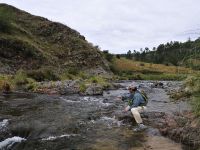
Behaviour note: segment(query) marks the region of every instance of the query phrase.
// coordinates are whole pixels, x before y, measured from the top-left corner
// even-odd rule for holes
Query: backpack
[[[141,90],[140,93],[144,99],[145,101],[145,107],[147,105],[148,101],[148,97],[145,91],[143,90]]]
[[[144,90],[140,90],[139,92],[144,99],[145,101],[144,106],[146,106],[148,102],[148,97],[145,91]],[[130,107],[133,103],[131,99],[128,100],[128,104]]]

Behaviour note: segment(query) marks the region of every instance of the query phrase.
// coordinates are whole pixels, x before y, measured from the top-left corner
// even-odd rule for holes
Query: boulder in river
[[[91,84],[86,90],[84,94],[87,95],[103,95],[103,87],[101,85],[95,84]]]

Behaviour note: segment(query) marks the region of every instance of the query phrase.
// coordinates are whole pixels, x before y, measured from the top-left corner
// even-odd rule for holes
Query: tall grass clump
[[[11,76],[5,75],[0,75],[0,91],[9,92],[12,90],[13,86],[11,80]]]
[[[200,117],[200,93],[199,95],[195,95],[192,100],[191,105],[192,103],[192,108],[196,116]]]
[[[199,75],[190,76],[185,80],[185,84],[188,91],[192,94],[193,98],[192,97],[192,102],[191,102],[194,113],[199,117],[200,117],[200,75],[198,74]]]
[[[17,71],[14,77],[13,81],[16,86],[19,86],[27,84],[28,82],[27,77],[28,79],[26,72],[20,69],[20,70]]]
[[[51,68],[41,68],[37,70],[32,70],[27,72],[27,75],[28,77],[33,79],[39,82],[44,81],[53,81],[60,80],[60,78],[56,72],[52,70],[55,70]]]
[[[91,76],[90,78],[86,80],[86,84],[87,83],[91,84],[89,83],[95,83],[103,86],[103,88],[107,88],[111,85],[110,84],[107,79],[101,76]]]

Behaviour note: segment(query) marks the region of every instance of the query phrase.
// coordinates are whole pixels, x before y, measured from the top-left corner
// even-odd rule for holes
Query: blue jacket
[[[143,106],[145,105],[145,100],[142,95],[141,95],[139,91],[137,91],[134,93],[124,94],[122,97],[123,102],[125,100],[131,100],[132,105],[128,105],[131,107],[130,109],[134,107]]]

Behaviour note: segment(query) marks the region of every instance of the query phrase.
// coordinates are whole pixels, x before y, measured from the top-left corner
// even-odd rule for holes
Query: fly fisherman
[[[131,111],[132,114],[134,118],[138,125],[138,127],[133,130],[135,131],[139,131],[143,130],[147,128],[143,123],[142,119],[140,115],[140,113],[145,111],[147,109],[146,107],[147,101],[147,97],[142,92],[138,91],[136,86],[134,85],[132,85],[128,87],[129,93],[127,94],[121,95],[123,96],[119,96],[117,97],[123,101],[128,100],[128,105],[125,109],[124,111],[126,112]]]

